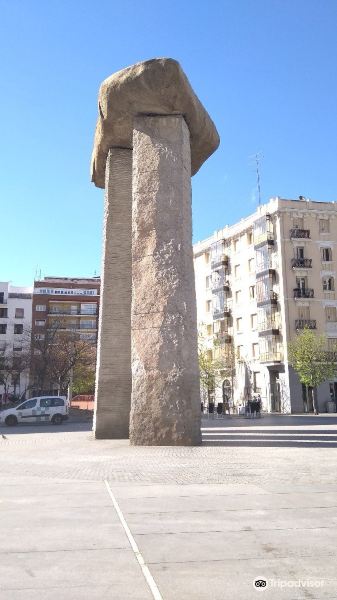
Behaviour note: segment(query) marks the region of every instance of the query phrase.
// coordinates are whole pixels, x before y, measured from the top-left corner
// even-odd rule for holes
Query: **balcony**
[[[280,331],[279,319],[267,319],[266,321],[259,323],[258,324],[258,330],[259,336],[278,335],[279,335]]]
[[[224,319],[230,317],[230,309],[225,307],[221,309],[214,309],[213,312],[213,319],[215,320],[219,320]]]
[[[301,298],[307,298],[307,299],[315,297],[314,296],[314,290],[310,288],[295,288],[293,291],[295,300],[296,299]]]
[[[290,239],[302,239],[307,238],[305,239],[310,239],[310,230],[297,228],[295,228],[290,230]]]
[[[295,320],[295,328],[298,329],[306,329],[304,328],[311,329],[316,329],[316,320],[310,319],[299,319]]]
[[[254,237],[254,248],[257,249],[265,245],[272,246],[274,245],[274,234],[271,232],[266,232],[262,233]]]
[[[228,267],[229,263],[229,258],[227,255],[223,254],[216,256],[211,260],[211,269],[216,269],[220,267]]]
[[[271,290],[267,292],[265,296],[257,298],[257,306],[260,307],[267,304],[276,305],[278,301],[278,297],[277,293]]]
[[[223,291],[224,292],[229,293],[230,291],[230,287],[229,282],[223,282],[221,283],[217,282],[213,282],[211,286],[212,294],[216,294]]]
[[[291,260],[291,266],[293,269],[298,268],[307,269],[312,267],[312,259],[304,258],[294,258],[292,259]]]
[[[74,317],[79,316],[96,316],[97,312],[90,311],[86,310],[82,310],[82,312],[79,308],[77,311],[66,309],[50,309],[48,313],[48,315],[53,316],[70,316]]]
[[[220,332],[215,334],[216,341],[219,342],[220,345],[231,343],[232,339],[232,336],[225,332]]]
[[[271,351],[269,352],[260,354],[259,361],[262,363],[278,363],[282,362],[283,358],[283,354],[280,352],[275,351]]]

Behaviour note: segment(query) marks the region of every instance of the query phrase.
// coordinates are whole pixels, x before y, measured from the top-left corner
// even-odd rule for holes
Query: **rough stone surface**
[[[132,150],[114,148],[109,151],[106,172],[105,210],[104,214],[102,276],[96,383],[94,428],[96,438],[127,438],[129,431],[129,419],[131,396],[131,342],[130,338],[131,324],[131,213],[132,191]]]
[[[105,183],[105,170],[107,154],[111,147],[132,148],[133,124],[133,118],[137,115],[155,115],[182,114],[187,122],[190,133],[191,155],[191,169],[192,175],[196,173],[207,158],[215,151],[219,144],[219,137],[214,124],[202,104],[194,93],[186,76],[177,61],[169,58],[160,58],[138,63],[115,73],[102,83],[99,94],[99,115],[96,128],[94,148],[92,158],[91,172],[92,180],[96,186],[103,188]]]
[[[132,306],[131,329],[132,359],[132,403],[130,421],[130,440],[133,445],[193,445],[201,443],[200,428],[200,396],[197,351],[197,326],[192,241],[190,166],[190,149],[189,130],[182,116],[135,117],[133,145],[132,258]]]

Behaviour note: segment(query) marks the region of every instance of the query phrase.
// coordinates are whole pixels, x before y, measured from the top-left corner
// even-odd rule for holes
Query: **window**
[[[207,325],[207,335],[210,336],[211,336],[213,332],[212,331],[212,325]]]
[[[253,234],[252,230],[247,233],[247,241],[248,245],[251,245],[253,242]]]
[[[323,247],[325,248],[321,248],[321,257],[322,261],[327,262],[333,261],[332,260],[332,249],[329,247]]]
[[[323,291],[334,291],[334,278],[332,277],[327,277],[323,278]]]
[[[249,297],[251,300],[255,298],[255,285],[253,285],[249,287]]]
[[[64,400],[61,398],[51,398],[51,406],[53,407],[64,406]]]
[[[38,326],[44,326],[46,322],[45,320],[35,320],[35,325]]]
[[[325,313],[326,321],[329,322],[336,322],[337,320],[337,310],[335,306],[326,306],[325,309]]]
[[[21,324],[14,324],[14,334],[22,334],[23,332],[23,325]]]
[[[234,240],[234,252],[238,252],[239,248],[239,239],[235,239],[237,240]]]
[[[250,273],[254,272],[255,268],[255,260],[254,258],[250,258],[248,261],[248,268]]]
[[[15,308],[15,318],[24,318],[24,308]]]
[[[36,311],[41,312],[47,311],[46,310],[46,305],[36,305]]]
[[[0,308],[0,318],[8,318],[8,309],[6,308]]]
[[[45,334],[35,334],[35,340],[37,341],[46,339],[45,338]]]
[[[4,302],[4,292],[0,292],[0,304],[3,304]]]
[[[211,276],[206,276],[206,289],[209,289],[210,288]]]
[[[302,246],[298,246],[296,249],[296,258],[299,259],[304,259],[304,247]]]
[[[253,372],[253,389],[254,393],[256,393],[260,392],[261,388],[261,379],[260,372]]]
[[[21,347],[23,346],[18,346],[14,344],[13,347],[14,352],[21,352],[23,348]]]
[[[236,319],[236,324],[237,332],[241,332],[242,330],[242,318],[240,317]]]
[[[210,253],[208,252],[207,251],[204,255],[205,259],[205,263],[208,264],[210,261]]]
[[[303,217],[294,217],[293,220],[293,228],[296,229],[303,229],[304,224],[303,221]]]
[[[307,289],[308,286],[307,281],[307,277],[296,277],[296,285],[297,289],[301,289],[302,290]]]
[[[242,298],[242,292],[241,290],[237,290],[235,293],[235,299],[237,303],[240,303]]]
[[[328,338],[327,342],[328,344],[328,350],[331,351],[336,351],[337,349],[337,338]]]
[[[42,398],[40,401],[40,407],[44,408],[52,406],[51,405],[51,403],[52,399],[50,398]]]
[[[252,355],[254,358],[258,358],[259,356],[259,344],[257,343],[253,343],[252,346]]]
[[[206,303],[206,312],[210,312],[211,310],[211,300],[207,300]]]
[[[322,233],[329,233],[330,230],[329,225],[329,219],[320,219],[319,222],[319,232]]]
[[[16,410],[23,410],[35,407],[37,403],[37,399],[30,399],[17,407]]]
[[[252,329],[256,329],[257,327],[257,314],[252,314],[250,315],[251,327]]]
[[[237,345],[237,355],[238,359],[239,359],[243,358],[244,354],[244,349],[243,345],[239,345],[238,347]]]
[[[298,307],[298,319],[303,320],[309,320],[310,318],[310,309],[309,307],[305,307],[301,306],[303,307]]]
[[[241,275],[241,265],[237,264],[239,265],[235,265],[234,271],[236,279],[237,277],[238,279]]]
[[[0,324],[0,334],[6,334],[7,328],[7,324]]]

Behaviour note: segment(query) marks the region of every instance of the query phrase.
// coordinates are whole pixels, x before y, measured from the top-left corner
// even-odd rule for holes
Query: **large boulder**
[[[99,96],[99,115],[96,128],[91,167],[91,178],[97,187],[104,188],[105,184],[105,169],[108,152],[111,147],[132,148],[133,126],[133,118],[137,115],[165,115],[180,114],[184,116],[190,132],[191,156],[191,174],[194,175],[211,154],[216,150],[219,144],[219,138],[215,125],[194,92],[185,74],[177,61],[169,58],[160,58],[141,62],[117,72],[105,80],[100,87]]]

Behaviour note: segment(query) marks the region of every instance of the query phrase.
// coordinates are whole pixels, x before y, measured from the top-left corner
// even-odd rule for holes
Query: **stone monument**
[[[215,127],[208,114],[194,93],[178,62],[164,58],[146,61],[119,71],[104,81],[99,91],[99,111],[92,161],[92,180],[97,187],[105,188],[105,204],[101,298],[96,385],[94,429],[97,438],[126,438],[129,434],[131,443],[137,445],[195,445],[201,443],[200,424],[200,397],[197,349],[197,324],[192,242],[191,196],[191,178],[219,145],[219,138]]]

